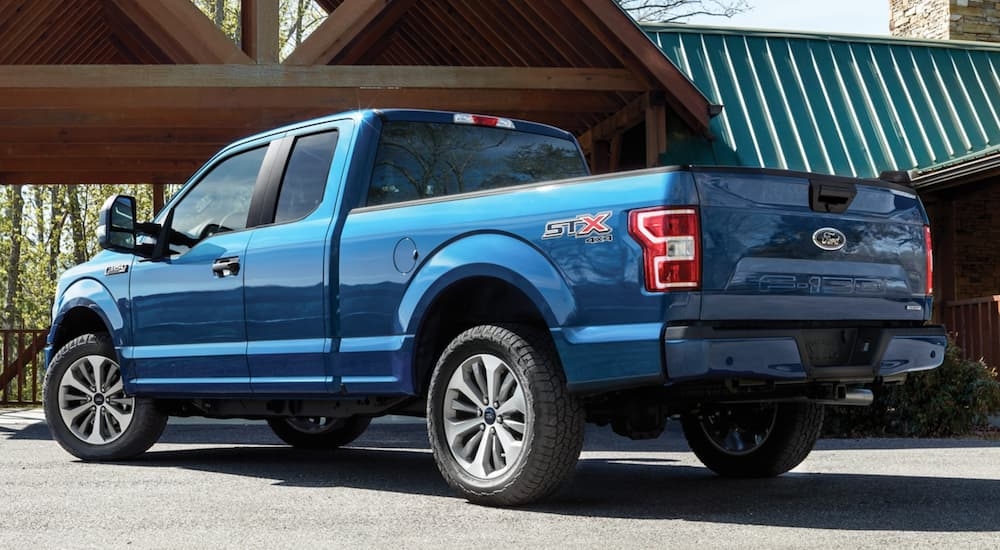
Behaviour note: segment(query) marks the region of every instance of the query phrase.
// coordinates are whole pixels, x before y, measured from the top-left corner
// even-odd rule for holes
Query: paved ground
[[[572,486],[553,499],[525,509],[489,509],[472,505],[452,496],[435,469],[421,424],[384,422],[376,424],[352,448],[334,452],[307,453],[279,445],[264,425],[248,423],[171,422],[161,442],[139,460],[115,465],[77,462],[52,441],[37,412],[0,411],[0,548],[479,548],[886,548],[1000,548],[1000,442],[971,440],[898,440],[826,441],[794,472],[773,480],[732,481],[716,478],[699,465],[675,430],[653,442],[633,443],[602,430],[592,429]]]

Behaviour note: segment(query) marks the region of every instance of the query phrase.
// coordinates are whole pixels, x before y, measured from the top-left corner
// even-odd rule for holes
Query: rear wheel
[[[352,416],[347,418],[315,417],[290,417],[272,418],[267,421],[273,432],[286,443],[295,447],[313,449],[333,449],[349,444],[363,434],[371,422],[371,417]]]
[[[724,477],[773,477],[791,470],[807,457],[819,436],[823,418],[823,406],[809,403],[753,403],[707,406],[682,418],[683,431],[692,450],[705,466]]]
[[[441,356],[432,377],[428,401],[428,430],[435,460],[447,482],[470,501],[492,505],[515,505],[528,503],[554,492],[571,476],[583,444],[583,416],[581,407],[567,391],[565,379],[551,345],[542,333],[529,327],[479,326],[466,331],[454,339]]]
[[[119,460],[133,457],[144,452],[158,440],[166,425],[167,417],[158,411],[153,400],[129,396],[125,393],[123,376],[108,334],[85,334],[69,342],[59,350],[49,365],[44,381],[43,400],[47,423],[55,440],[71,454],[85,460]]]

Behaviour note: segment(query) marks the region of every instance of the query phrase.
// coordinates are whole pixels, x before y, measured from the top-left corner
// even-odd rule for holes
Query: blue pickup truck
[[[927,323],[931,313],[931,240],[924,210],[913,189],[898,183],[759,169],[668,167],[592,177],[574,137],[549,126],[488,116],[412,110],[365,110],[314,120],[251,137],[226,147],[200,169],[151,222],[138,222],[133,197],[112,196],[101,210],[98,234],[103,253],[62,275],[54,303],[44,393],[45,410],[53,436],[67,451],[84,460],[119,460],[141,454],[157,441],[169,416],[264,419],[283,442],[303,448],[334,448],[354,441],[381,414],[425,416],[435,461],[452,488],[473,502],[496,505],[522,504],[549,495],[571,476],[582,447],[585,422],[610,425],[616,433],[636,439],[658,437],[669,418],[678,420],[695,455],[720,476],[749,477],[779,476],[804,460],[818,437],[825,404],[865,405],[872,400],[866,384],[900,382],[907,373],[937,367],[944,357],[945,331]]]

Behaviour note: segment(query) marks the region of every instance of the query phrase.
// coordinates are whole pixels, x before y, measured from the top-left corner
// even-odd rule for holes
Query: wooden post
[[[666,121],[666,109],[664,101],[660,94],[650,93],[646,95],[647,101],[645,109],[646,167],[654,167],[659,165],[659,156],[666,151],[667,140]]]
[[[606,173],[610,171],[611,157],[611,142],[608,140],[595,140],[593,143],[593,150],[591,151],[592,167],[592,172],[596,174]]]
[[[621,131],[615,133],[610,143],[610,151],[609,172],[615,172],[619,170],[621,166],[621,162],[622,146],[624,133]]]
[[[278,0],[242,0],[241,9],[241,27],[242,35],[241,40],[243,51],[258,64],[278,64],[279,26],[279,13]]]
[[[152,208],[154,217],[163,208],[165,201],[165,184],[161,183],[152,184],[153,189],[152,198]]]

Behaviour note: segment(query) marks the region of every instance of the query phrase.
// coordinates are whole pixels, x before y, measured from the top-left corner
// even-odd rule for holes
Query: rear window
[[[384,124],[377,153],[367,205],[378,205],[492,189],[556,179],[587,175],[586,165],[573,141],[541,135],[485,126],[399,121],[391,121]]]

